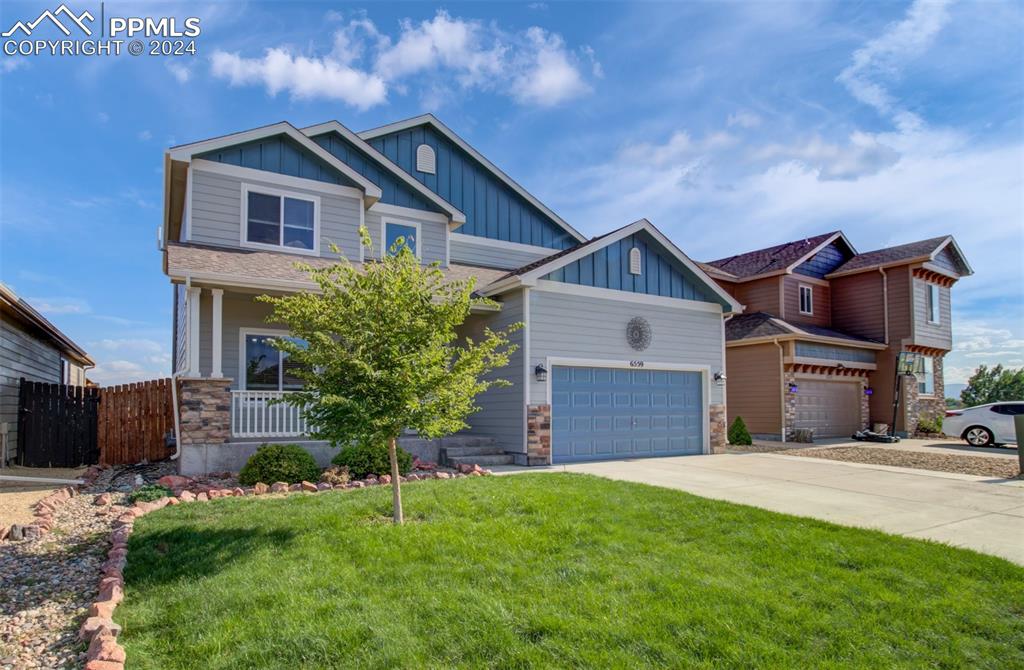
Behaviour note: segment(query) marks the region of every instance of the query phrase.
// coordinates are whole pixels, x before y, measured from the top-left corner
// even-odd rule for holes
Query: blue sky
[[[169,374],[171,291],[155,244],[162,208],[162,157],[166,147],[285,119],[300,127],[333,118],[358,131],[430,110],[577,228],[591,236],[646,216],[699,261],[841,228],[860,251],[950,233],[955,235],[977,272],[954,289],[956,350],[947,358],[947,382],[962,382],[978,363],[1024,364],[1024,6],[1019,3],[475,3],[105,3],[106,15],[198,16],[203,23],[195,57],[0,57],[0,277],[91,352],[100,364],[90,376],[106,384]],[[3,2],[0,26],[34,18],[48,4]],[[99,15],[97,2],[70,5]]]

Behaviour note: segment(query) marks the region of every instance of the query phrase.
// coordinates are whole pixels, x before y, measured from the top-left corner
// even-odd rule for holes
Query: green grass
[[[570,667],[944,667],[1024,668],[1024,569],[996,558],[938,545],[772,513],[668,490],[577,475],[537,474],[414,483],[404,487],[407,525],[389,525],[390,488],[382,488],[273,499],[236,498],[167,508],[138,520],[130,544],[126,600],[116,612],[131,668]]]

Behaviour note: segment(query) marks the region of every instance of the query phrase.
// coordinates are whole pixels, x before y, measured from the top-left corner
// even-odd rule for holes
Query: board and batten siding
[[[914,343],[921,346],[931,347],[948,350],[952,350],[951,305],[951,289],[943,286],[938,286],[939,304],[939,323],[930,323],[928,319],[928,295],[930,283],[918,278],[913,278]]]
[[[497,445],[509,452],[523,453],[525,449],[525,389],[524,384],[525,328],[521,328],[510,336],[510,342],[518,347],[511,355],[507,366],[488,374],[489,379],[506,379],[512,386],[494,387],[477,397],[476,403],[482,410],[467,417],[467,423],[472,427],[461,434],[494,438]],[[472,314],[459,331],[460,339],[469,336],[478,342],[482,337],[485,326],[498,331],[525,319],[523,290],[506,294],[501,299],[502,310],[497,313]]]
[[[748,429],[752,434],[780,436],[782,416],[781,401],[782,385],[780,351],[774,343],[730,347],[726,349],[728,380],[726,392],[727,400],[727,421],[729,426],[738,417],[742,417]]]
[[[36,381],[55,383],[60,382],[60,353],[54,346],[33,336],[5,314],[0,321],[0,423],[7,423],[8,444],[7,449],[8,458],[13,458],[17,450],[17,426],[20,378]]]
[[[723,353],[722,312],[645,304],[625,299],[610,299],[545,291],[536,287],[530,291],[529,319],[530,327],[530,369],[550,357],[609,360],[619,362],[637,360],[648,361],[652,370],[658,362],[709,367],[709,377],[724,369]],[[649,347],[640,353],[630,347],[625,336],[628,321],[637,316],[647,319],[651,327],[652,335]],[[547,383],[537,381],[530,376],[530,404],[547,403]],[[709,378],[710,403],[722,403],[724,394],[722,387]]]
[[[261,185],[274,191],[289,191],[318,197],[320,201],[320,255],[324,257],[338,257],[329,249],[333,242],[348,258],[359,260],[359,236],[361,200],[319,190],[314,187],[306,189],[280,186],[257,179],[241,178],[209,172],[194,168],[191,170],[192,186],[192,199],[190,211],[191,242],[237,248],[241,247],[242,184],[249,184],[257,190]],[[288,248],[281,247],[283,253],[289,253]]]
[[[471,236],[452,232],[450,242],[450,256],[451,262],[483,267],[513,270],[557,252],[551,249],[523,245],[516,247],[504,245],[500,246],[493,243],[486,238]]]
[[[365,213],[365,224],[371,237],[373,254],[366,254],[368,258],[379,258],[385,251],[381,237],[382,229],[382,219],[400,224],[418,224],[420,229],[419,249],[421,261],[424,265],[439,261],[443,267],[448,265],[447,253],[446,224],[438,221],[424,220],[411,215],[380,214],[372,208]],[[358,255],[349,258],[359,259]]]

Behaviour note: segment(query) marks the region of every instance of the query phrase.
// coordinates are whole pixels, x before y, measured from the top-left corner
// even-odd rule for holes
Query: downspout
[[[180,419],[177,381],[182,372],[181,370],[176,370],[172,375],[171,379],[172,383],[172,405],[174,416],[175,452],[169,457],[171,461],[175,461],[179,458],[180,454],[181,439],[180,434]],[[191,274],[186,275],[185,288],[186,286],[186,298],[188,295],[188,289],[191,288]],[[190,311],[186,310],[186,318]],[[175,351],[175,361],[177,355]]]
[[[884,335],[884,341],[887,345],[889,342],[889,319],[888,304],[887,281],[887,275],[884,268],[878,267],[879,271],[882,277],[883,299],[883,313]]]
[[[785,418],[786,400],[785,395],[787,391],[785,387],[784,374],[784,350],[782,345],[777,338],[773,338],[772,342],[778,347],[779,353],[780,389],[780,403],[781,439],[782,443],[786,443],[786,422]]]

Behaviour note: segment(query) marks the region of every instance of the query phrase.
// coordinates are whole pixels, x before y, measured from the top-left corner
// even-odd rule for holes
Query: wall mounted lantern
[[[724,385],[727,379],[726,375],[720,371],[715,373],[713,377],[715,382],[719,385]]]
[[[793,393],[794,394],[798,393],[798,385],[796,384],[790,384],[788,388],[789,393]]]
[[[869,396],[873,395],[873,388],[867,386],[864,390],[864,395]]]
[[[537,364],[534,371],[535,373],[535,377],[538,382],[546,382],[547,378],[548,371],[543,364]]]

